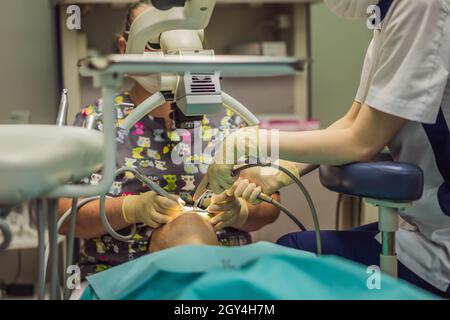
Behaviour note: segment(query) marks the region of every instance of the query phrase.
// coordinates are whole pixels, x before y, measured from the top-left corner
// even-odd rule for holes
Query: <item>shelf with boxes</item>
[[[285,55],[298,57],[309,61],[309,3],[315,1],[244,1],[228,0],[218,2],[208,27],[205,31],[205,48],[215,49],[216,54],[228,54],[237,53],[242,54]],[[90,54],[105,54],[116,53],[117,35],[121,30],[127,4],[135,1],[121,0],[65,0],[60,2],[60,22],[64,86],[69,89],[69,121],[74,119],[75,114],[94,97],[99,97],[100,93],[92,86],[91,79],[81,78],[76,67],[78,60]],[[277,113],[294,114],[307,118],[310,114],[309,91],[309,65],[306,65],[305,71],[298,76],[267,79],[261,78],[248,79],[230,78],[224,79],[223,84],[224,89],[247,105],[255,114],[268,113],[276,106]],[[75,31],[67,30],[64,22],[67,15],[67,4],[79,4],[81,8],[81,30]]]

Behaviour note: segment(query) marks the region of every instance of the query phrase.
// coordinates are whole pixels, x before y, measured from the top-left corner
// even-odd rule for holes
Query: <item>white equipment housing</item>
[[[130,54],[185,56],[214,56],[214,50],[204,50],[203,46],[204,34],[203,30],[209,23],[216,1],[201,0],[187,1],[185,7],[181,8],[177,7],[167,10],[161,10],[151,7],[139,15],[131,26],[129,38],[126,52]],[[175,101],[174,119],[176,124],[181,121],[192,119],[194,120],[205,115],[219,114],[223,107],[223,102],[220,81],[221,76],[219,72],[201,73],[188,72],[184,74],[159,74],[159,90],[168,101]],[[144,52],[148,43],[160,45],[161,52]],[[147,108],[135,111],[143,116],[151,111]],[[124,129],[129,129],[131,122],[126,122]]]

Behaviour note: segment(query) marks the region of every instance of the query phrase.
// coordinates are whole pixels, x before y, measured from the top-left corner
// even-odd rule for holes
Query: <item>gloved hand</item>
[[[152,228],[157,228],[171,221],[175,218],[182,214],[183,210],[180,204],[173,200],[160,196],[155,191],[150,191],[139,195],[128,196],[123,200],[122,207],[122,213],[125,221],[130,224],[139,223],[143,223]]]
[[[210,221],[216,231],[228,227],[239,228],[244,225],[248,218],[248,206],[246,200],[245,200],[234,195],[239,187],[239,193],[245,193],[249,198],[256,188],[256,185],[249,186],[248,180],[243,182],[237,181],[230,190],[227,191],[218,195],[214,195],[211,199],[212,203],[208,208],[208,212],[215,216]]]
[[[207,189],[211,190],[216,194],[220,194],[231,187],[234,183],[239,177],[238,176],[234,177],[232,175],[233,168],[235,167],[234,165],[220,164],[213,163],[209,165],[207,173],[204,176],[195,194],[194,199],[196,199],[198,193]]]
[[[238,179],[233,185],[230,189],[225,192],[228,196],[234,196],[242,199],[251,204],[257,204],[262,201],[258,199],[258,195],[262,192],[261,186],[257,186],[255,183],[251,182],[247,179]]]
[[[281,171],[277,169],[270,167],[253,167],[248,169],[244,170],[240,173],[240,177],[248,180],[261,187],[263,193],[269,196],[278,191],[284,187],[295,182],[287,175]],[[297,178],[299,179],[300,177],[299,169],[297,164],[292,162],[281,160],[277,160],[274,164],[285,168]]]
[[[258,159],[260,152],[260,148],[267,146],[267,130],[263,130],[256,127],[250,127],[242,128],[232,133],[224,139],[220,147],[216,149],[213,162],[209,167],[204,179],[208,181],[210,189],[217,194],[229,189],[237,179],[237,177],[232,177],[231,174],[234,167],[239,161],[251,159]]]

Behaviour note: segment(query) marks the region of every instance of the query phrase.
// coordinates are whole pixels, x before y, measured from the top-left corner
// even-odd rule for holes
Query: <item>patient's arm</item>
[[[153,231],[151,239],[149,251],[154,252],[177,246],[193,244],[214,245],[219,245],[217,237],[211,224],[208,219],[195,213],[184,213],[172,221]]]

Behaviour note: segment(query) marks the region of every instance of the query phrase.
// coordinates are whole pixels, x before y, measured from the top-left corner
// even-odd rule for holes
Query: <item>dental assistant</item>
[[[395,161],[408,162],[418,166],[424,171],[424,188],[422,198],[414,203],[412,208],[400,211],[403,222],[397,234],[397,249],[399,261],[399,277],[430,291],[450,299],[450,80],[450,0],[325,0],[326,5],[339,16],[352,19],[367,18],[367,8],[371,5],[378,5],[382,13],[381,28],[375,29],[373,39],[368,49],[356,98],[347,114],[326,129],[308,132],[281,132],[279,138],[280,158],[296,162],[329,165],[341,165],[356,162],[370,161],[387,145]],[[380,244],[375,238],[378,229],[375,224],[348,231],[333,231],[323,232],[322,237],[324,253],[338,255],[368,265],[377,265],[379,260]],[[214,192],[220,192],[229,187],[234,180],[230,176],[232,165],[216,163],[210,167],[207,177]],[[281,174],[273,176],[261,175],[259,169],[247,172],[253,181],[262,186],[263,192],[270,194],[292,182]],[[308,251],[315,251],[314,235],[308,232],[287,235],[279,240],[280,244]],[[258,136],[266,138],[269,132],[259,129]],[[233,137],[239,137],[243,132],[236,132]],[[226,143],[233,141],[228,137]]]

